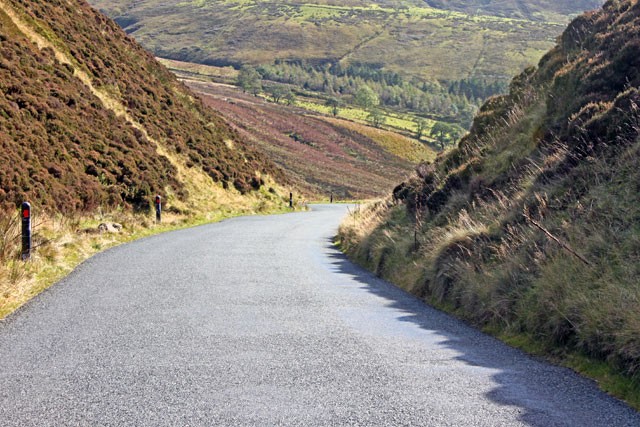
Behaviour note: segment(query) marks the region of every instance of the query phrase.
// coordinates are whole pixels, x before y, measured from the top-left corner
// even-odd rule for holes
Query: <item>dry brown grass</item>
[[[426,161],[432,162],[435,159],[436,153],[433,149],[422,143],[398,133],[363,125],[358,123],[346,120],[326,117],[325,120],[337,124],[342,127],[353,130],[370,138],[375,141],[391,153],[397,156],[416,163]]]
[[[561,45],[547,55],[537,70],[528,70],[512,81],[510,95],[490,100],[481,110],[469,135],[452,151],[438,158],[433,166],[418,169],[418,175],[397,188],[394,195],[399,204],[377,214],[383,217],[375,229],[352,232],[348,253],[379,274],[393,280],[432,303],[531,350],[595,376],[604,388],[640,408],[640,186],[640,98],[638,69],[629,67],[630,56],[640,53],[637,35],[640,12],[635,2],[624,1],[618,6],[608,2],[604,10],[578,19],[563,36]],[[407,251],[406,241],[416,228],[415,213],[423,209],[419,251]],[[424,276],[408,286],[394,278],[404,270],[415,271],[417,263],[424,271]],[[572,40],[573,28],[584,24],[585,40]]]

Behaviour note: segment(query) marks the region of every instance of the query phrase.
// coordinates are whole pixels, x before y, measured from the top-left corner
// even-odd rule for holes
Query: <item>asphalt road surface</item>
[[[98,254],[0,325],[0,426],[183,426],[240,425],[485,426],[640,426],[640,414],[597,390],[596,385],[566,369],[549,366],[508,347],[421,303],[416,299],[349,263],[331,242],[346,206],[314,206],[313,212],[267,217],[247,217],[148,238]]]

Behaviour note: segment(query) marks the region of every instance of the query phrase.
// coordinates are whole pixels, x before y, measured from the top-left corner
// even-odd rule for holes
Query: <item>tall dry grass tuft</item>
[[[19,216],[17,211],[2,210],[4,211],[0,211],[0,263],[4,264],[9,260],[17,256],[18,255],[17,251],[19,250],[20,226]]]
[[[19,260],[21,253],[21,245],[20,218],[17,210],[4,210],[0,212],[0,306],[3,300],[8,300],[12,298],[18,284],[25,280],[26,274],[24,263]]]

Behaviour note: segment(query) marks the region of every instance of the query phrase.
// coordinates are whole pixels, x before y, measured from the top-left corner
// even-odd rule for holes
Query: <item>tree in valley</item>
[[[249,92],[256,96],[262,91],[262,82],[261,75],[252,67],[244,65],[241,69],[238,75],[237,80],[237,85],[241,87],[244,93]]]
[[[296,96],[293,91],[289,88],[288,88],[284,98],[287,105],[290,106],[294,104],[295,104],[296,98]]]
[[[443,122],[438,122],[430,129],[430,136],[436,140],[440,146],[443,151],[446,145],[451,145],[457,141],[457,140],[463,133],[462,129],[457,126],[448,124]]]
[[[330,97],[332,98],[327,99],[325,105],[330,108],[331,112],[331,114],[335,117],[338,115],[341,104],[340,100],[334,97]]]
[[[386,118],[384,114],[381,109],[376,108],[372,108],[374,109],[371,109],[368,116],[367,115],[367,119],[374,127],[379,128],[385,123],[386,119]]]
[[[420,117],[416,117],[414,121],[414,122],[416,126],[416,137],[419,141],[420,140],[429,126],[429,122],[425,119]]]
[[[380,101],[378,94],[372,89],[367,85],[360,86],[355,94],[355,103],[359,106],[365,110],[369,111],[373,109],[379,105]]]
[[[274,84],[265,88],[266,93],[267,93],[277,105],[282,100],[286,100],[287,96],[291,91],[289,88],[279,84]]]

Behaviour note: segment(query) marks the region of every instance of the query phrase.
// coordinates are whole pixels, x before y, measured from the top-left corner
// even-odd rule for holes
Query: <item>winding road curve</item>
[[[640,426],[640,414],[597,390],[594,384],[567,370],[536,361],[472,329],[349,263],[330,243],[346,206],[315,206],[312,212],[268,217],[247,217],[143,239],[105,252],[84,263],[71,275],[0,324],[0,423],[4,426],[87,426],[335,425],[508,426]]]

